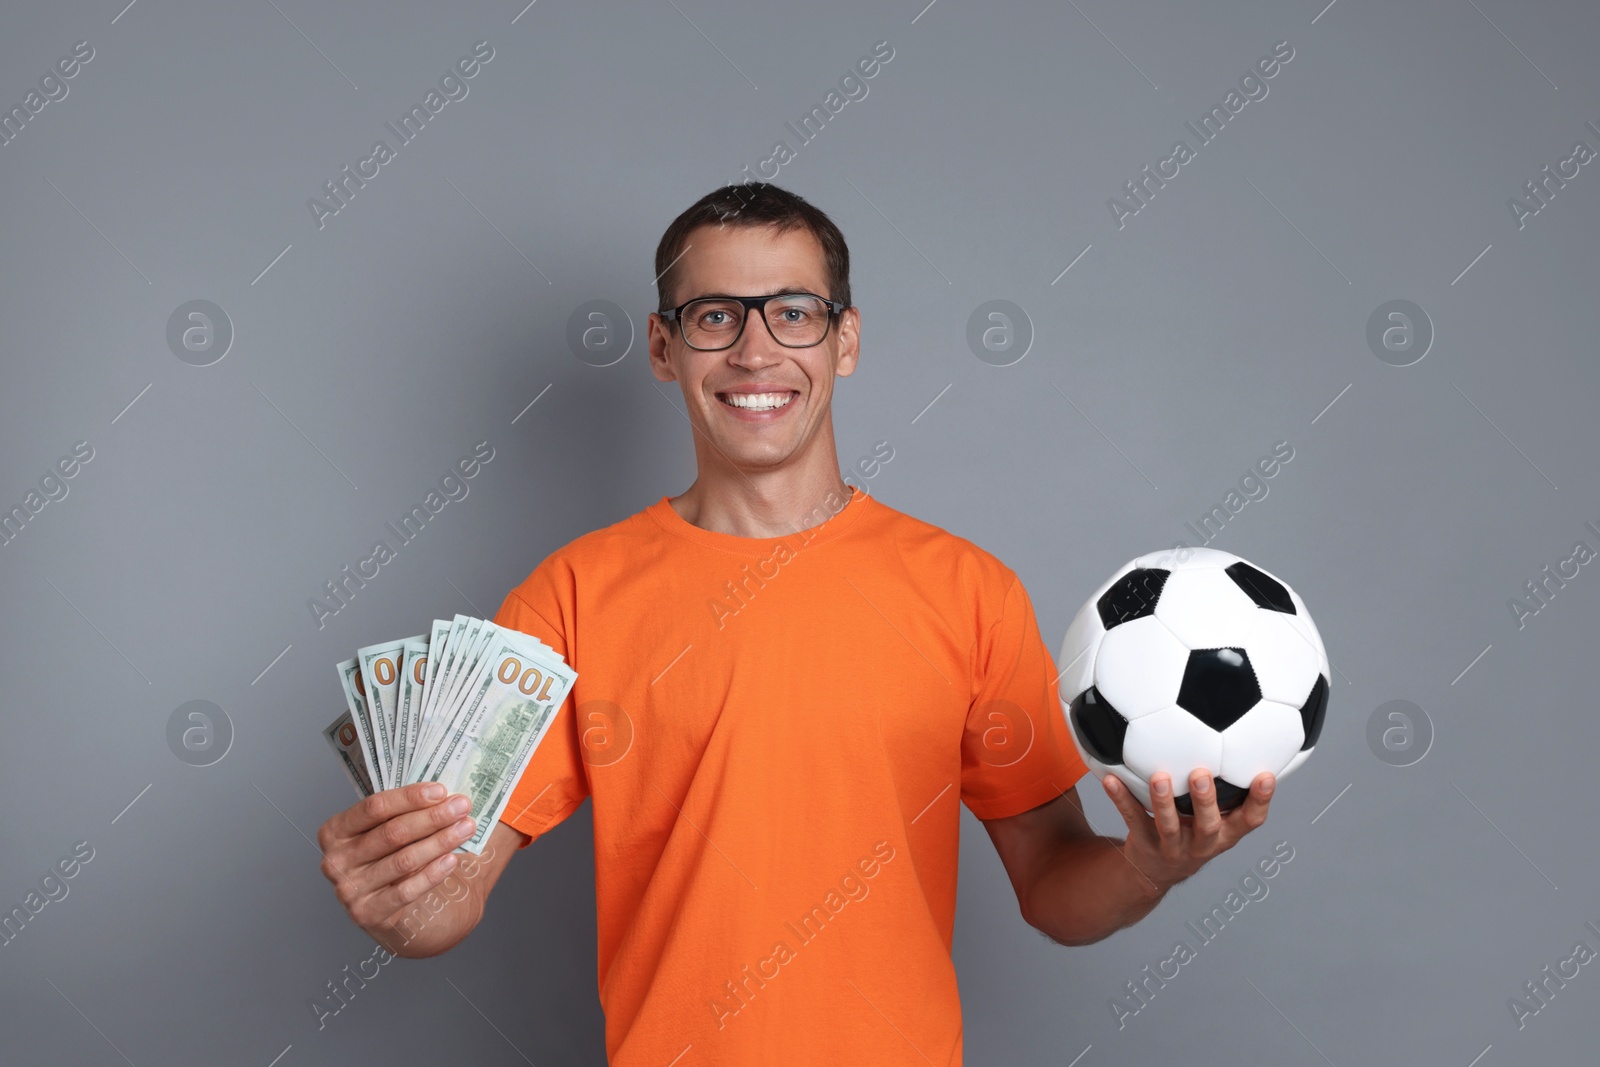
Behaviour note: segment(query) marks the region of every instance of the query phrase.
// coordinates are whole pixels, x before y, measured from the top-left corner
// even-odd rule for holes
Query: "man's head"
[[[688,297],[675,298],[675,286],[681,282],[678,262],[691,242],[691,232],[702,226],[723,227],[734,226],[772,226],[783,231],[806,229],[820,244],[828,289],[820,292],[846,304],[851,304],[849,251],[842,233],[826,214],[799,196],[770,183],[742,183],[728,185],[711,192],[680,214],[664,232],[655,255],[659,312],[683,303]]]
[[[848,250],[840,231],[824,213],[794,194],[764,182],[727,186],[707,195],[675,219],[662,238],[656,254],[659,311],[649,316],[650,365],[658,380],[679,382],[695,432],[700,467],[729,465],[746,473],[811,463],[826,464],[837,477],[831,418],[833,378],[852,374],[858,357],[859,312],[850,303]],[[703,297],[757,297],[783,293],[810,294],[847,306],[839,313],[820,307],[827,324],[820,343],[794,348],[805,309],[774,302],[767,306],[767,317],[727,304],[686,309],[672,322],[661,315]],[[736,341],[724,349],[709,350],[730,337],[742,313]]]

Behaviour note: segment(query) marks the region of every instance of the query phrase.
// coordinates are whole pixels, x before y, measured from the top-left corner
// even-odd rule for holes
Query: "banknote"
[[[466,646],[460,655],[456,656],[446,677],[441,680],[441,687],[435,707],[436,712],[423,739],[419,741],[418,755],[425,765],[435,752],[449,725],[447,714],[458,707],[462,693],[467,691],[484,666],[486,650],[494,631],[499,629],[490,622],[477,627],[470,627],[461,635]]]
[[[426,635],[411,637],[359,648],[356,655],[367,695],[370,711],[378,727],[377,732],[384,749],[385,772],[382,787],[387,788],[397,783],[401,757],[399,746],[397,704],[402,671],[403,648],[407,642],[421,642]]]
[[[362,744],[351,714],[348,710],[343,712],[324,731],[324,735],[340,759],[343,767],[351,782],[362,796],[370,796],[375,790],[362,748]]]
[[[456,662],[463,659],[467,649],[469,632],[475,634],[483,622],[458,613],[454,618],[444,637],[444,646],[439,650],[436,674],[425,690],[421,727],[418,742],[419,753],[427,750],[436,720],[435,708],[443,704],[454,681]]]
[[[370,778],[376,788],[381,789],[385,776],[385,750],[380,745],[376,728],[371,719],[365,688],[357,660],[353,657],[336,665],[352,723],[358,732],[360,749],[365,756]]]
[[[460,847],[478,854],[499,818],[518,779],[565,698],[576,675],[561,660],[549,658],[514,631],[499,631],[482,665],[419,779],[443,782],[451,793],[463,793],[472,799],[471,816],[478,822],[473,836]]]
[[[414,760],[414,755],[420,742],[421,729],[428,700],[434,693],[433,679],[437,677],[439,660],[447,642],[448,634],[453,624],[452,620],[434,619],[428,637],[429,654],[424,664],[422,692],[415,697],[416,706],[412,718],[411,736],[408,742],[408,756],[406,770],[408,775]]]
[[[480,854],[528,763],[573,686],[578,674],[558,653],[535,637],[479,619],[457,614],[452,620],[435,619],[425,634],[361,647],[353,657],[336,665],[348,709],[323,731],[355,788],[363,794],[421,781],[438,781],[471,799],[470,813],[477,823],[474,836],[457,850]]]
[[[402,647],[402,668],[397,700],[397,732],[399,756],[399,781],[404,781],[414,739],[412,723],[420,709],[420,699],[423,694],[429,637],[425,634],[421,639],[408,639]]]

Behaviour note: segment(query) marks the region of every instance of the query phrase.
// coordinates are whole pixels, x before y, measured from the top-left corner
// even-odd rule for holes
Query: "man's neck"
[[[751,473],[719,464],[709,471],[703,463],[695,482],[681,495],[668,502],[685,521],[700,528],[741,537],[760,538],[784,537],[818,525],[835,515],[851,497],[851,490],[839,475],[836,456],[831,451],[826,463],[809,464],[805,467]]]

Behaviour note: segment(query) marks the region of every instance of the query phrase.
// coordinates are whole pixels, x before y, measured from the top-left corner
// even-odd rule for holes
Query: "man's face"
[[[778,343],[758,314],[749,311],[741,336],[731,348],[719,351],[699,351],[684,343],[680,326],[651,313],[649,324],[650,363],[658,381],[679,381],[697,440],[740,470],[771,470],[799,461],[815,445],[832,448],[831,399],[834,377],[852,374],[857,361],[859,312],[850,307],[831,324],[823,342],[809,348],[788,348]],[[821,244],[804,228],[779,235],[771,226],[706,226],[690,232],[687,249],[677,262],[674,304],[710,295],[762,296],[791,288],[830,298]]]

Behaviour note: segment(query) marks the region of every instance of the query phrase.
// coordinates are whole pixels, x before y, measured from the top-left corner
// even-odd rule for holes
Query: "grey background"
[[[298,1],[10,6],[0,38],[0,102],[9,109],[80,39],[96,56],[0,155],[0,504],[9,509],[80,439],[96,456],[0,555],[4,692],[0,910],[15,907],[77,840],[96,855],[0,954],[0,1060],[24,1064],[411,1063],[456,1053],[483,1063],[602,1063],[588,808],[513,862],[479,931],[440,959],[393,962],[320,1031],[307,1002],[372,951],[319,874],[314,828],[354,796],[318,733],[342,705],[332,666],[358,645],[419,630],[438,613],[486,613],[554,547],[688,486],[694,465],[679,395],[648,375],[641,344],[610,368],[582,363],[565,344],[568,315],[590,299],[615,301],[643,331],[658,237],[677,211],[760,160],[877,40],[895,57],[775,179],[828,211],[852,243],[864,358],[835,401],[841,464],[888,440],[896,455],[867,485],[880,499],[984,545],[1022,574],[1053,652],[1081,599],[1122,561],[1173,543],[1281,439],[1295,456],[1211,543],[1284,574],[1311,605],[1338,674],[1319,752],[1281,788],[1267,825],[1173,892],[1148,919],[1089,948],[1057,948],[1024,925],[994,850],[968,813],[955,944],[971,1064],[1290,1063],[1571,1063],[1593,1055],[1600,979],[1589,966],[1519,1032],[1507,1002],[1600,922],[1592,814],[1592,664],[1599,579],[1589,565],[1520,630],[1506,603],[1600,521],[1594,433],[1598,174],[1591,163],[1519,230],[1506,202],[1600,123],[1599,16],[1589,4],[1476,2],[985,5],[645,3],[316,4]],[[484,438],[496,458],[346,609],[318,629],[305,603]],[[470,86],[319,232],[306,205],[481,38],[496,50]],[[1296,850],[1270,887],[1121,1030],[1108,1003],[1279,841]],[[1282,39],[1295,58],[1121,230],[1106,205]],[[1392,298],[1417,302],[1437,332],[1424,360],[1394,368],[1366,347],[1367,317]],[[167,317],[189,299],[216,301],[236,330],[225,359],[194,368],[166,347]],[[992,298],[1022,306],[1036,337],[1020,363],[995,368],[967,348],[967,316]],[[199,698],[222,706],[236,735],[220,763],[185,766],[165,742],[172,709]],[[1414,701],[1437,732],[1425,759],[1395,768],[1368,748],[1367,719],[1388,700]],[[1099,785],[1079,784],[1098,829],[1123,832]]]

